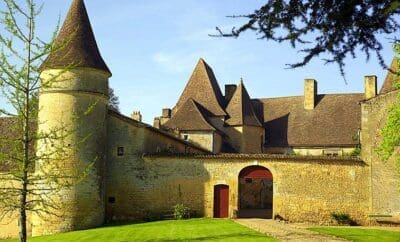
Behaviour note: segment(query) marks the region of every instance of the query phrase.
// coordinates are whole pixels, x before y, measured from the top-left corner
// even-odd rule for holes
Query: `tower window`
[[[117,155],[119,156],[123,156],[124,154],[124,147],[118,147],[117,150]]]

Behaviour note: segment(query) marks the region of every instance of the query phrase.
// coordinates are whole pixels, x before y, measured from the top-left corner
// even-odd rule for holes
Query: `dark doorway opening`
[[[217,218],[227,218],[229,214],[229,186],[227,185],[218,185],[214,186],[214,217]]]
[[[272,218],[273,200],[273,177],[271,172],[267,168],[260,166],[250,166],[243,169],[239,174],[239,184],[238,217],[245,218]]]

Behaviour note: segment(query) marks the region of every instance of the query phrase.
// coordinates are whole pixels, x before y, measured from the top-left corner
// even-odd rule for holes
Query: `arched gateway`
[[[250,166],[241,170],[239,174],[239,188],[238,207],[239,209],[238,216],[241,217],[272,218],[273,198],[273,177],[271,172],[267,168],[260,166]]]

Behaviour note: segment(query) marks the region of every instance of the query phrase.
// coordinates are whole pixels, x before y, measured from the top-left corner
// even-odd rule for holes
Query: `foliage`
[[[40,242],[44,241],[49,242],[55,242],[72,241],[76,242],[105,241],[109,242],[132,241],[220,241],[224,240],[229,241],[277,241],[277,240],[255,231],[240,225],[230,220],[212,219],[191,219],[182,221],[178,220],[173,220],[135,224],[115,226],[109,226],[101,228],[58,234],[49,236],[37,237],[32,238],[31,241],[36,242]]]
[[[331,214],[331,218],[333,219],[340,224],[347,224],[351,221],[350,217],[351,216],[345,213],[340,213],[332,212]]]
[[[381,65],[386,68],[381,53],[382,45],[377,38],[377,34],[388,34],[396,33],[400,27],[395,17],[400,13],[400,2],[392,0],[376,1],[372,0],[356,1],[338,1],[322,0],[318,1],[302,0],[291,1],[285,0],[269,0],[262,7],[256,10],[251,14],[232,16],[247,18],[248,22],[238,28],[234,28],[227,34],[217,27],[218,35],[212,36],[237,37],[249,30],[256,31],[260,39],[271,40],[279,42],[289,42],[294,49],[301,44],[304,56],[302,61],[288,65],[292,68],[304,66],[314,58],[324,53],[328,58],[324,59],[325,63],[337,63],[341,73],[344,77],[345,58],[350,55],[355,58],[355,52],[358,48],[365,54],[368,61],[371,52],[375,53]]]
[[[352,241],[366,242],[373,241],[397,242],[400,237],[400,231],[392,231],[375,229],[357,228],[346,228],[324,227],[317,227],[308,229],[310,230],[324,234],[332,235],[338,237],[346,239]]]
[[[119,112],[119,100],[118,96],[115,95],[114,90],[114,89],[110,87],[108,90],[109,99],[108,104],[108,108],[109,108],[117,112]]]
[[[360,156],[361,154],[361,149],[358,145],[350,154],[350,156]]]
[[[400,127],[400,93],[397,94],[396,100],[390,108],[388,113],[388,117],[385,126],[381,129],[382,141],[378,148],[378,153],[384,160],[388,160],[395,152],[396,147],[400,147],[400,131],[399,133]],[[396,54],[395,58],[397,59],[397,63],[400,68],[400,43],[396,42],[394,46],[394,50]],[[400,73],[396,73],[395,78],[394,86],[396,89],[400,89]],[[400,166],[400,154],[395,154],[397,155],[395,159],[397,163],[397,166]]]
[[[51,128],[45,131],[37,129],[40,123],[45,121],[37,119],[40,110],[38,102],[38,93],[41,88],[55,86],[58,74],[46,81],[40,79],[40,67],[47,55],[52,51],[56,51],[64,47],[64,43],[57,47],[52,44],[58,31],[53,31],[53,36],[49,42],[44,41],[37,35],[36,24],[36,18],[40,15],[43,5],[38,6],[34,0],[27,0],[22,4],[15,0],[3,0],[0,4],[2,8],[0,12],[0,86],[1,94],[11,106],[10,111],[0,106],[0,117],[9,119],[8,134],[4,132],[0,138],[0,167],[7,167],[0,175],[0,220],[6,216],[19,215],[20,241],[26,241],[27,229],[27,211],[39,216],[46,214],[58,215],[59,208],[55,202],[57,198],[53,196],[60,190],[74,185],[80,179],[85,176],[86,170],[82,168],[82,173],[76,174],[70,174],[66,172],[65,167],[61,168],[73,154],[72,150],[77,146],[73,143],[67,142],[67,139],[73,131],[71,127],[61,124],[57,127]],[[39,141],[47,147],[39,150],[36,146]],[[61,73],[69,69],[65,68]],[[59,162],[50,162],[55,160]]]
[[[182,203],[180,203],[174,206],[174,218],[178,220],[180,220],[190,218],[190,208],[186,206]]]

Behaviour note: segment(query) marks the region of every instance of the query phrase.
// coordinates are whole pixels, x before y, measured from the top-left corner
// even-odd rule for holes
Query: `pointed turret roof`
[[[68,66],[77,67],[86,67],[93,68],[105,71],[111,75],[111,72],[102,58],[97,45],[88,16],[85,5],[83,0],[74,0],[72,3],[66,18],[60,32],[54,42],[54,50],[49,55],[42,65],[41,68],[42,70],[50,68],[64,67]]]
[[[207,121],[207,111],[199,104],[190,97],[181,108],[177,110],[177,113],[168,121],[163,126],[172,129],[184,130],[209,131],[213,131],[217,130]]]
[[[248,93],[244,85],[242,80],[241,80],[227,107],[226,110],[230,118],[225,122],[228,124],[233,126],[240,125],[258,126],[261,127],[262,125],[256,115]]]
[[[390,68],[390,69],[387,73],[385,80],[380,90],[379,94],[384,94],[395,90],[394,85],[394,83],[396,79],[397,78],[395,73],[398,73],[399,69],[398,67],[399,63],[399,59],[395,57],[392,61]]]
[[[185,104],[187,100],[191,98],[200,104],[215,116],[220,116],[227,115],[223,108],[224,106],[224,100],[221,91],[214,74],[212,70],[204,60],[200,58],[187,84],[176,105],[174,109],[174,114]]]

